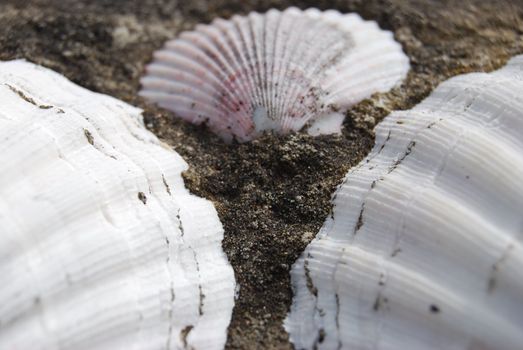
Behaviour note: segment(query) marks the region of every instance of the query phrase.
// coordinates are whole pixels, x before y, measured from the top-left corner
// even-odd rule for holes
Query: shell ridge
[[[230,22],[231,27],[226,29],[225,26],[221,26],[222,32],[228,44],[228,46],[233,52],[233,57],[235,57],[236,75],[234,76],[235,82],[239,84],[238,88],[243,92],[242,97],[237,99],[234,103],[230,110],[231,110],[232,114],[236,114],[251,115],[250,106],[245,102],[249,100],[251,92],[251,87],[255,84],[252,80],[249,74],[245,74],[246,68],[249,66],[247,58],[242,55],[242,51],[235,45],[233,28],[237,28],[235,22]],[[252,123],[249,122],[248,118],[237,118],[239,122],[243,125],[245,135],[252,127]],[[240,40],[237,36],[236,40]],[[244,82],[242,78],[246,78]],[[225,23],[229,23],[226,20]]]
[[[303,124],[298,127],[300,128],[310,119],[316,114],[320,113],[321,108],[317,102],[321,97],[325,93],[319,83],[324,74],[323,67],[338,55],[339,50],[333,45],[332,49],[333,53],[329,54],[330,35],[327,33],[333,29],[321,22],[317,22],[310,24],[302,34],[303,39],[300,46],[309,49],[302,53],[297,53],[296,56],[303,57],[303,60],[308,62],[307,67],[310,71],[309,76],[303,75],[308,87],[301,84],[295,84],[289,94],[289,103],[286,110],[295,111],[298,115],[303,115]],[[313,40],[316,36],[323,40],[316,40],[320,43],[319,47],[314,46],[307,41]],[[312,57],[308,57],[307,52],[311,53],[316,51],[320,52]],[[310,39],[308,33],[312,34]]]
[[[376,143],[370,155],[355,168],[350,170],[333,198],[333,215],[293,267],[291,272],[295,295],[292,307],[285,324],[296,347],[313,348],[314,343],[305,331],[323,332],[321,347],[340,345],[344,347],[406,348],[473,347],[479,344],[484,347],[516,349],[521,342],[521,307],[516,301],[522,298],[523,282],[514,275],[523,265],[521,225],[522,187],[513,181],[523,170],[519,149],[523,144],[513,137],[523,128],[522,116],[514,112],[521,103],[520,98],[510,99],[509,90],[515,94],[523,88],[521,83],[507,83],[505,78],[519,82],[506,73],[512,69],[510,61],[507,67],[493,73],[471,74],[445,81],[425,100],[409,111],[393,112],[376,129]],[[317,297],[306,284],[308,280],[316,287]],[[353,228],[359,233],[350,234]]]
[[[223,113],[227,115],[237,112],[239,107],[240,111],[239,101],[246,100],[248,99],[248,90],[242,88],[241,84],[243,80],[239,79],[242,70],[241,66],[237,60],[237,56],[235,53],[234,46],[223,40],[220,35],[213,36],[213,40],[216,40],[216,45],[230,65],[231,69],[228,75],[224,77],[225,83],[231,85],[227,96],[225,96],[229,101],[230,106],[229,113]],[[242,122],[242,118],[238,118],[238,122]],[[227,38],[227,35],[223,35],[223,39]],[[250,125],[248,123],[246,127],[247,129]],[[221,30],[220,33],[224,33]],[[231,118],[228,115],[227,118]]]
[[[23,321],[27,328],[12,327],[0,339],[0,346],[25,348],[37,339],[40,346],[91,347],[109,348],[120,347],[157,348],[165,345],[170,327],[168,312],[173,279],[178,291],[177,298],[187,303],[176,305],[177,317],[190,319],[188,308],[192,307],[198,320],[197,285],[194,299],[190,294],[193,287],[184,287],[181,283],[185,273],[190,274],[190,260],[185,260],[184,243],[178,236],[175,215],[176,208],[185,204],[169,198],[184,192],[180,172],[188,166],[179,155],[165,149],[155,137],[143,128],[139,110],[116,100],[92,93],[71,83],[61,76],[28,63],[0,63],[0,81],[23,81],[24,89],[53,104],[52,108],[41,109],[4,90],[8,87],[0,84],[0,98],[19,103],[23,108],[7,108],[7,113],[17,117],[10,120],[10,129],[36,119],[23,137],[18,139],[19,146],[0,154],[5,166],[17,167],[28,159],[40,160],[18,169],[32,169],[18,175],[28,185],[6,193],[7,185],[0,189],[4,194],[0,206],[0,227],[10,227],[17,216],[27,215],[31,218],[17,237],[12,236],[11,246],[21,245],[23,241],[36,252],[17,256],[17,271],[23,271],[31,266],[40,282],[21,278],[14,280],[9,289],[0,288],[0,295],[3,299],[18,290],[22,293],[14,304],[24,306],[13,310],[0,307],[0,320],[15,318],[27,309]],[[230,318],[233,302],[234,284],[232,269],[226,262],[216,261],[220,268],[213,268],[220,286],[219,298],[208,298],[209,320],[214,326],[194,339],[195,343],[211,341],[209,345],[213,348],[225,343],[225,330]],[[203,249],[213,251],[221,241],[218,220],[215,216],[215,221],[202,223]],[[4,203],[17,204],[15,214],[6,217]],[[6,269],[5,253],[0,249],[3,259],[0,270]],[[181,341],[174,337],[175,346],[182,346]],[[57,336],[55,340],[44,332],[51,332]],[[224,254],[216,253],[217,259],[225,259]],[[34,284],[31,288],[23,288],[28,283]],[[213,267],[202,264],[201,269]]]

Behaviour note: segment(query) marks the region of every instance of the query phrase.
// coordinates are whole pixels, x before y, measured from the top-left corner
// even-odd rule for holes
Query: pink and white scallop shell
[[[340,132],[345,113],[348,108],[375,93],[388,91],[405,77],[409,68],[408,59],[390,32],[381,30],[374,21],[365,21],[355,14],[344,14],[331,10],[323,12],[316,9],[301,10],[290,8],[282,12],[273,9],[264,14],[253,12],[246,16],[233,16],[230,20],[216,19],[209,25],[197,25],[194,31],[184,32],[177,38],[166,43],[164,48],[154,53],[154,61],[147,66],[140,95],[175,113],[180,117],[194,124],[206,123],[209,128],[226,140],[250,141],[266,129],[282,134],[308,127],[308,132],[314,135]]]

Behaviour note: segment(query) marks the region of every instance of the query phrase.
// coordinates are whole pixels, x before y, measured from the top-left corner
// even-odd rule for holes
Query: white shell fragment
[[[502,69],[491,74],[477,73],[455,77],[442,84],[423,102],[411,110],[391,113],[376,129],[376,143],[370,155],[349,173],[335,195],[332,215],[292,269],[294,301],[285,324],[292,341],[298,349],[521,349],[523,342],[523,162],[523,56],[518,56]]]
[[[23,61],[0,62],[0,349],[223,349],[232,312],[235,284],[232,269],[221,249],[223,230],[212,203],[191,194],[185,189],[181,174],[188,166],[179,155],[160,144],[159,140],[143,127],[140,110],[108,96],[94,93],[73,84],[57,73]]]
[[[141,95],[176,113],[180,117],[194,124],[206,123],[209,128],[226,140],[249,141],[267,129],[283,134],[310,125],[309,133],[314,135],[340,132],[346,109],[374,93],[388,91],[405,77],[409,67],[408,59],[390,32],[381,30],[374,21],[363,21],[357,14],[342,14],[333,10],[322,12],[316,9],[302,10],[290,8],[282,12],[273,9],[264,14],[253,12],[246,16],[233,16],[230,20],[216,19],[209,25],[198,25],[194,31],[181,33],[177,39],[167,42],[164,48],[154,53],[154,58],[141,81],[142,85]]]

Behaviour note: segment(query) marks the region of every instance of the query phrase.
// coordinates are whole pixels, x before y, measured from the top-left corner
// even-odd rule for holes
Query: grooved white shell
[[[332,215],[292,269],[294,300],[285,325],[296,348],[342,349],[521,349],[523,342],[523,117],[523,56],[518,56],[502,69],[491,74],[477,73],[455,77],[442,84],[423,102],[411,110],[391,113],[376,129],[376,144],[370,155],[349,173],[335,195]]]
[[[143,127],[140,110],[108,96],[94,93],[73,84],[57,73],[23,61],[0,62],[0,349],[180,349],[190,347],[204,349],[223,349],[234,300],[234,274],[221,248],[223,230],[212,203],[188,193],[179,174],[188,167],[180,156],[160,143],[158,139]]]
[[[377,92],[387,91],[404,78],[409,68],[408,59],[390,32],[381,30],[374,21],[363,21],[357,14],[344,14],[331,10],[323,12],[313,9],[302,11],[296,8],[290,8],[282,12],[273,9],[264,14],[253,12],[246,16],[233,16],[230,20],[216,19],[209,25],[198,25],[194,31],[181,33],[177,39],[167,42],[164,48],[154,53],[154,61],[146,67],[146,73],[142,80],[141,95],[176,113],[179,117],[196,124],[205,123],[216,133],[228,141],[234,137],[240,141],[250,140],[266,129],[282,133],[300,129],[310,122],[317,120],[308,130],[312,135],[339,132],[347,108]]]

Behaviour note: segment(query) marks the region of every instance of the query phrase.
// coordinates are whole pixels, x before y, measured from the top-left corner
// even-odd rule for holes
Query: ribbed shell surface
[[[212,204],[189,193],[184,187],[181,172],[188,167],[180,156],[160,143],[142,124],[141,111],[113,98],[85,90],[52,71],[23,61],[0,62],[0,349],[180,349],[184,348],[215,349],[223,348],[232,311],[235,285],[233,272],[221,248],[223,229]]]
[[[423,102],[411,110],[391,113],[376,129],[376,144],[370,155],[356,167],[351,169],[334,196],[332,215],[292,269],[294,301],[285,325],[296,348],[342,349],[521,349],[523,342],[523,139],[523,56],[518,56],[502,69],[493,73],[474,73],[453,78],[442,84]]]
[[[323,12],[313,9],[303,11],[296,8],[290,8],[282,12],[274,9],[262,14],[253,12],[246,16],[233,16],[230,20],[216,19],[209,25],[199,25],[192,31],[181,33],[177,39],[167,42],[164,48],[154,53],[154,61],[146,67],[146,73],[142,80],[141,95],[176,113],[179,117],[196,124],[205,123],[215,132],[226,140],[249,141],[265,129],[281,133],[302,129],[307,123],[311,134],[339,132],[347,108],[376,92],[387,91],[404,78],[409,68],[408,58],[403,53],[400,45],[394,41],[391,33],[378,28],[375,22],[362,20],[357,14],[343,14],[332,10]]]

